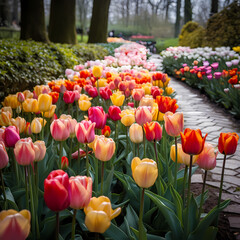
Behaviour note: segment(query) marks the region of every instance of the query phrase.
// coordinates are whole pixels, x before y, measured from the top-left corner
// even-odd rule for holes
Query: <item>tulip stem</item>
[[[29,210],[29,201],[28,186],[28,173],[27,166],[24,166],[24,171],[25,169],[24,173],[25,171],[25,188],[26,196],[25,194],[26,198],[26,209]]]
[[[98,159],[96,158],[94,159],[95,171],[95,177],[94,181],[95,183],[95,191],[97,194],[98,190]]]
[[[78,122],[78,113],[79,109],[77,108],[79,108],[78,103],[78,101],[75,101],[76,107],[76,119]]]
[[[45,126],[44,121],[44,111],[42,114],[43,120],[42,133],[42,139],[44,142],[44,126],[45,128],[44,124]]]
[[[19,171],[16,159],[15,160],[15,156],[13,148],[10,148],[10,151],[12,158],[14,169],[15,174],[16,172],[16,182],[19,183],[20,182],[19,179]]]
[[[114,140],[116,144],[116,148],[117,150],[118,136],[118,121],[115,121],[115,138],[114,136],[115,139]]]
[[[143,127],[143,142],[144,154],[144,158],[146,158],[146,148],[145,150],[146,137],[145,132]]]
[[[54,239],[59,240],[59,212],[56,212],[56,237],[55,235],[56,238]]]
[[[88,144],[86,144],[86,172],[87,170],[86,174],[88,178],[89,176],[89,164],[88,151]]]
[[[177,172],[178,168],[177,155],[177,137],[175,137],[175,169],[174,182],[174,186],[176,190],[177,188]]]
[[[126,151],[127,155],[126,156],[128,155],[128,127],[126,127]]]
[[[104,173],[104,161],[102,161],[102,165],[101,174],[101,190],[100,195],[104,194],[103,193],[103,187]]]
[[[188,166],[186,164],[184,173],[183,186],[183,192],[182,196],[183,202],[183,206],[185,206],[185,187],[187,174],[188,170]]]
[[[63,154],[63,141],[60,141],[60,146],[59,159],[60,157],[59,162],[59,166],[62,166],[61,165],[61,161]],[[59,168],[60,168],[61,167],[59,167]]]
[[[34,204],[33,193],[32,184],[31,177],[30,172],[31,174],[30,164],[28,167],[28,177],[29,183],[30,197],[31,207],[31,211],[32,227],[32,232],[35,239],[36,234],[35,236],[35,229],[36,225],[34,224],[36,224],[35,219],[36,215],[35,214],[35,209]]]
[[[190,193],[191,180],[192,166],[193,156],[191,153],[190,157],[190,161],[189,172],[188,187],[187,203],[187,207],[188,207],[190,202],[190,198],[191,194]]]
[[[145,188],[142,188],[141,197],[140,205],[139,216],[139,238],[140,240],[144,240],[145,238],[144,239],[144,235],[143,233],[145,232],[143,222],[143,217],[144,201],[144,194]]]
[[[226,159],[226,154],[224,154],[223,167],[222,168],[221,181],[219,194],[218,203],[218,209],[220,207],[222,192],[223,184],[224,174]]]
[[[74,240],[75,238],[75,230],[76,226],[75,228],[76,222],[76,216],[77,210],[75,209],[73,209],[73,213],[72,226],[72,234],[71,239]]]
[[[1,180],[2,184],[2,188],[4,200],[4,204],[6,211],[7,209],[7,201],[5,189],[3,177],[2,169],[0,169]]]
[[[204,177],[203,185],[202,189],[201,198],[199,210],[199,214],[198,219],[200,220],[202,208],[204,198],[204,194],[206,181],[207,174],[207,170],[205,170]]]
[[[72,150],[73,140],[74,139],[70,138],[70,145],[69,158],[68,156],[69,160],[69,164],[71,168],[72,167],[71,163],[72,155]]]
[[[138,155],[137,156],[139,157],[139,142],[137,145],[137,153]]]

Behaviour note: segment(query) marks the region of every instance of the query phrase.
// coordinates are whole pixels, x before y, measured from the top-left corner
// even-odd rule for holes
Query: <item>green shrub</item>
[[[206,30],[206,34],[205,38],[204,45],[213,47],[224,46],[229,46],[231,47],[240,45],[240,5],[236,2],[234,2],[228,6],[218,13],[213,15],[208,21]]]
[[[201,47],[203,43],[205,33],[205,29],[197,23],[195,22],[190,21],[184,25],[179,36],[179,45],[182,46],[188,46],[192,48],[199,47]]]
[[[79,44],[74,46],[65,44],[47,44],[31,41],[0,40],[0,99],[9,94],[28,89],[32,89],[36,85],[45,83],[45,81],[57,78],[62,75],[63,76],[67,68],[73,68],[74,65],[91,60],[101,59],[108,54],[107,50],[98,45],[84,44]]]

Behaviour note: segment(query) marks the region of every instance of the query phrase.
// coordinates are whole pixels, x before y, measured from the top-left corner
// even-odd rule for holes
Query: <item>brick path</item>
[[[200,94],[200,90],[193,89],[186,84],[176,79],[172,78],[170,84],[175,90],[177,94],[176,97],[179,107],[178,111],[184,113],[184,128],[188,127],[194,129],[198,128],[202,131],[203,135],[208,134],[206,141],[211,143],[215,147],[217,147],[219,136],[221,132],[236,132],[240,137],[240,121],[233,118],[227,111],[213,103],[204,95]],[[223,200],[231,198],[231,203],[224,211],[227,213],[234,213],[234,215],[228,218],[229,220],[231,229],[236,233],[240,231],[240,141],[239,141],[237,150],[235,154],[227,157],[225,168],[224,182],[223,187],[225,191],[222,196]],[[223,155],[218,153],[217,161],[217,165],[215,169],[209,171],[207,184],[210,186],[219,188],[220,184],[222,166],[223,162]],[[159,67],[161,70],[161,60],[159,55],[153,55],[151,58]],[[193,182],[198,183],[202,183],[202,174],[195,174],[193,177]],[[236,234],[238,239],[240,239],[240,234]]]

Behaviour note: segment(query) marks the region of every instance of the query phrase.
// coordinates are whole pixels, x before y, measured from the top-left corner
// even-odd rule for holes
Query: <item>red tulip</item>
[[[90,97],[94,98],[98,96],[98,92],[96,87],[91,87],[88,91],[88,95],[89,93]]]
[[[67,91],[69,90],[65,91],[63,95],[63,99],[65,103],[70,104],[74,102],[75,96],[75,95],[73,91]]]
[[[121,116],[119,115],[121,112],[121,111],[120,107],[116,106],[110,106],[108,110],[108,117],[112,119],[113,121],[117,121],[121,119]]]
[[[105,100],[111,99],[110,98],[111,94],[112,96],[112,91],[107,87],[103,87],[105,88],[101,88],[100,91],[100,96]]]
[[[184,152],[191,155],[197,155],[201,153],[203,149],[205,141],[206,138],[208,134],[207,133],[203,139],[202,135],[201,130],[197,129],[198,130],[193,130],[189,128],[186,128],[184,132],[185,133],[180,132],[181,137],[182,147]]]
[[[90,107],[88,110],[89,120],[96,123],[96,126],[94,126],[98,129],[103,129],[106,124],[107,116],[102,107],[98,106],[96,107]]]
[[[146,139],[149,141],[154,141],[152,140],[159,141],[162,137],[162,129],[161,125],[157,122],[149,122],[151,123],[147,122],[149,123],[144,124],[144,128],[146,136]]]
[[[64,155],[61,159],[61,169],[64,170],[68,168],[69,164],[68,158],[65,156]]]
[[[44,181],[44,199],[47,206],[47,207],[53,211],[61,211],[69,207],[70,203],[70,193],[69,178],[67,173],[66,173],[62,170],[53,170]]]
[[[234,154],[236,150],[239,138],[239,136],[235,133],[220,133],[220,136],[218,142],[218,149],[220,153],[228,155]]]
[[[101,133],[102,131],[102,135],[106,136],[104,137],[109,137],[111,133],[111,131],[110,126],[104,125],[106,126],[102,129]]]
[[[70,207],[74,209],[81,209],[88,206],[89,203],[92,196],[92,180],[90,177],[82,176],[77,176],[73,177],[72,175],[69,180],[71,196]]]

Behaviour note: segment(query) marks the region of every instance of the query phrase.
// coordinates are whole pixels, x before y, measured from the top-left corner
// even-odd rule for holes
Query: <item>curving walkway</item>
[[[178,111],[183,112],[184,114],[184,128],[188,127],[194,129],[198,128],[202,131],[203,135],[208,134],[206,141],[211,143],[215,147],[217,147],[219,136],[221,132],[236,132],[240,137],[240,121],[233,118],[227,111],[213,103],[204,95],[200,94],[200,90],[193,89],[183,82],[172,78],[170,84],[175,90],[177,94],[176,97],[179,107]],[[222,200],[231,199],[230,205],[224,210],[230,215],[229,220],[231,230],[236,234],[236,239],[240,239],[239,230],[240,232],[240,142],[239,140],[236,153],[232,156],[228,156],[226,162],[223,189],[225,190],[222,195]],[[218,153],[217,161],[217,165],[208,176],[207,181],[207,185],[219,188],[220,186],[221,173],[223,162],[223,155]],[[161,69],[161,57],[158,55],[154,55],[150,58],[160,67],[157,69]],[[193,182],[198,183],[203,183],[202,174],[193,174]]]

